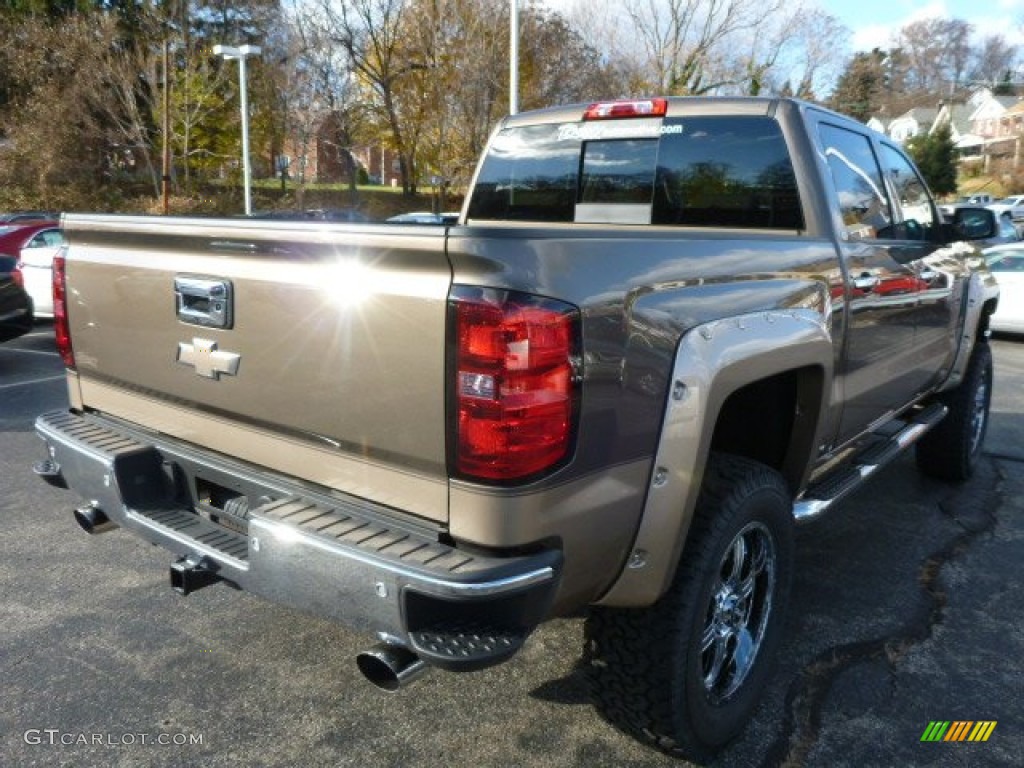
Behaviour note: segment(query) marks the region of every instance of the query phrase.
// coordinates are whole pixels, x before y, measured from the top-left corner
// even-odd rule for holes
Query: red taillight
[[[607,102],[600,102],[591,104],[584,113],[584,120],[613,119],[635,117],[662,117],[666,115],[668,103],[666,99],[660,98],[647,99],[622,100]]]
[[[17,262],[11,273],[11,278],[14,284],[18,285],[20,287],[24,288],[24,277],[21,269],[22,267],[22,262]]]
[[[54,321],[56,345],[66,367],[71,368],[76,367],[69,329],[67,306],[65,257],[61,253],[54,257],[52,268],[52,286]]]
[[[455,342],[454,404],[456,412],[454,469],[462,476],[493,481],[519,480],[549,470],[569,456],[574,430],[576,380],[573,361],[578,343],[578,311],[571,305],[521,294],[458,288],[453,295]]]

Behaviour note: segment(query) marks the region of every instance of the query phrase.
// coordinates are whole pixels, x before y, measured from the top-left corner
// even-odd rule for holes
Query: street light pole
[[[162,170],[161,181],[162,211],[164,215],[169,215],[170,167],[170,141],[169,137],[170,123],[170,94],[169,71],[169,43],[165,37],[162,49],[163,73],[162,136],[163,141],[162,148]]]
[[[243,177],[245,213],[248,217],[252,213],[251,190],[251,169],[249,155],[247,84],[246,60],[250,56],[258,55],[261,51],[260,47],[248,44],[237,47],[221,45],[215,45],[213,49],[214,54],[221,56],[228,61],[236,59],[239,63],[239,79],[241,110]]]
[[[519,74],[518,64],[519,32],[519,19],[518,0],[510,0],[511,4],[510,11],[510,80],[509,113],[514,116],[518,111],[518,96]]]

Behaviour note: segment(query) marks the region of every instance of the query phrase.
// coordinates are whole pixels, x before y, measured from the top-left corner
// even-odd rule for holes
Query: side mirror
[[[956,238],[968,240],[981,240],[993,237],[997,231],[997,214],[992,210],[981,207],[963,207],[954,210],[952,224],[953,231]]]

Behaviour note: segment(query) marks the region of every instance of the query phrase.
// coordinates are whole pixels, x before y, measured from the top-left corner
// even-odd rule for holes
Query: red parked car
[[[51,219],[7,224],[0,223],[0,254],[6,255],[18,258],[22,250],[39,232],[47,230],[59,230],[59,221]]]

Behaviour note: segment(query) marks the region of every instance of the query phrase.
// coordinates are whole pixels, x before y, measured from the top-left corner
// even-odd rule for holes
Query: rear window
[[[678,226],[797,229],[804,227],[792,164],[778,123],[772,118],[744,116],[704,117],[548,125],[506,129],[496,137],[481,169],[467,213],[470,219],[673,225]]]

